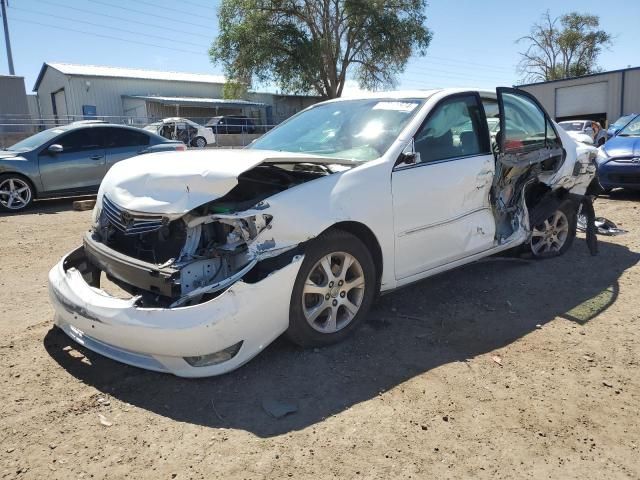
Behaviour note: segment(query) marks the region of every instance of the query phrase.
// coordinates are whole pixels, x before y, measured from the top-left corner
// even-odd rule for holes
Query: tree
[[[356,78],[362,88],[374,89],[394,85],[396,75],[403,71],[409,58],[414,54],[424,55],[433,35],[425,24],[425,0],[223,0],[218,13],[220,30],[209,51],[212,61],[223,65],[228,78],[264,82],[274,82],[284,91],[299,93],[313,92],[325,98],[340,97],[348,77]]]
[[[573,12],[552,19],[548,10],[541,18],[540,22],[534,24],[529,35],[520,38],[517,42],[529,44],[526,51],[520,53],[522,58],[517,68],[524,81],[545,81],[580,76],[601,71],[597,65],[597,59],[603,48],[609,47],[612,43],[612,35],[600,29],[598,16]]]

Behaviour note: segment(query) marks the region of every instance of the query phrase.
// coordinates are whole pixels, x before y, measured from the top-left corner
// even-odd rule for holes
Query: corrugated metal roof
[[[524,87],[540,85],[553,83],[580,79],[592,77],[602,76],[610,74],[632,71],[640,69],[640,67],[629,67],[627,68],[619,69],[607,71],[598,72],[584,75],[580,76],[569,77],[560,79],[544,81],[523,84],[515,85],[515,88],[519,88]]]
[[[152,70],[125,68],[105,66],[72,64],[64,63],[48,62],[44,63],[34,86],[34,91],[37,89],[47,67],[51,67],[66,75],[126,78],[189,82],[222,84],[226,82],[224,76],[214,75]]]
[[[123,97],[139,99],[167,104],[176,105],[209,106],[266,106],[266,103],[255,102],[239,99],[222,99],[212,98],[190,97],[173,97],[149,95],[126,95]]]

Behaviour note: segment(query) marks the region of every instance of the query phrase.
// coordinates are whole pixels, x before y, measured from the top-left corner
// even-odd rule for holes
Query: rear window
[[[138,146],[145,146],[149,144],[149,136],[141,131],[137,131],[123,128],[111,128],[106,135],[106,144],[107,148],[131,147]]]
[[[559,125],[566,131],[582,131],[584,126],[583,122],[560,122]]]

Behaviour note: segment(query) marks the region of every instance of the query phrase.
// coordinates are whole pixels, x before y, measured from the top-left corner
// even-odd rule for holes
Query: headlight
[[[602,146],[598,150],[596,158],[596,163],[599,165],[609,160],[609,157],[604,150]]]

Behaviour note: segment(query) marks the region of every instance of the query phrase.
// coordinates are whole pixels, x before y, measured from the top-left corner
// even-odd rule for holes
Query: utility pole
[[[15,75],[10,41],[9,34],[8,21],[6,11],[6,7],[5,3],[9,0],[0,0],[3,21],[5,41],[6,46],[9,71],[10,75]]]

